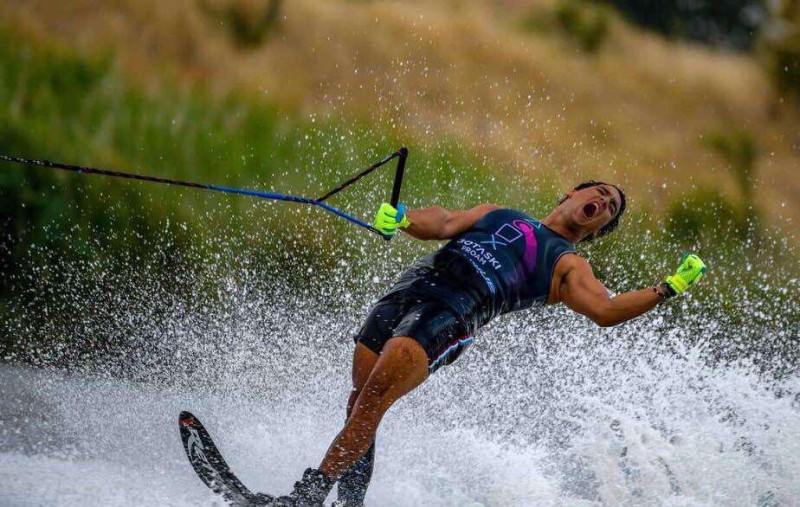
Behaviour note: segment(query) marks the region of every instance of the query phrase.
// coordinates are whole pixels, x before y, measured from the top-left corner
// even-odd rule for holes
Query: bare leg
[[[353,388],[349,397],[347,405],[347,418],[349,419],[360,393],[367,382],[380,356],[361,343],[357,343],[353,358],[353,363],[352,378]]]
[[[425,351],[417,341],[408,337],[396,337],[387,341],[378,359],[356,401],[351,414],[344,427],[334,440],[320,466],[319,470],[332,480],[337,480],[367,451],[373,440],[378,426],[384,414],[395,401],[421,384],[428,376],[428,361]]]
[[[362,505],[373,472],[375,443],[374,438],[367,452],[344,473],[338,482],[338,500],[348,506]],[[357,343],[353,358],[353,370],[352,377],[353,387],[347,405],[347,418],[349,419],[358,397],[379,357],[376,353],[360,343]]]

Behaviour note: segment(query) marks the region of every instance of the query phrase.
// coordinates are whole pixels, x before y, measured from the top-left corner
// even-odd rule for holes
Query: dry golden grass
[[[701,135],[722,128],[746,128],[756,136],[761,150],[757,196],[770,215],[792,221],[800,219],[800,114],[787,108],[777,120],[768,115],[774,99],[757,61],[747,56],[727,54],[692,45],[671,43],[613,19],[610,42],[595,56],[586,55],[557,30],[529,34],[517,28],[518,15],[534,2],[545,16],[554,2],[446,0],[417,1],[293,0],[285,2],[280,28],[263,47],[249,51],[236,48],[219,22],[209,18],[193,0],[72,0],[28,0],[2,3],[0,16],[38,37],[52,39],[87,52],[114,50],[124,68],[147,86],[159,86],[165,78],[190,86],[198,82],[222,94],[234,90],[260,96],[299,114],[343,114],[359,117],[392,130],[396,135],[435,147],[443,138],[459,143],[466,150],[484,155],[498,170],[515,171],[531,184],[553,181],[560,186],[588,177],[613,179],[632,189],[638,205],[660,208],[677,189],[694,184],[719,187],[735,195],[734,182],[723,161],[702,146]]]

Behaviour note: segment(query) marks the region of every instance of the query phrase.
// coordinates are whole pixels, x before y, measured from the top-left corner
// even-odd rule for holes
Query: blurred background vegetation
[[[166,3],[153,0],[31,0],[0,4],[0,152],[218,184],[315,195],[405,144],[411,151],[404,199],[411,207],[435,204],[463,208],[485,200],[520,207],[542,217],[569,186],[589,178],[617,181],[628,191],[632,209],[619,234],[582,249],[615,291],[651,283],[671,268],[682,250],[699,250],[713,267],[714,281],[698,289],[698,298],[714,294],[734,327],[754,319],[742,311],[741,286],[764,300],[763,322],[780,313],[790,333],[798,327],[796,224],[800,214],[800,2],[794,0],[669,1],[497,0],[384,1],[380,0],[181,0]],[[266,277],[279,272],[301,287],[322,270],[342,269],[342,259],[373,255],[384,242],[320,211],[242,198],[1,164],[0,169],[0,294],[4,357],[24,357],[19,348],[48,340],[32,329],[25,340],[15,315],[49,311],[70,275],[55,265],[100,266],[99,258],[123,259],[157,277],[223,256],[253,260]],[[390,189],[390,169],[335,198],[343,208],[367,219]],[[374,296],[371,267],[356,263],[351,291]],[[405,263],[430,246],[400,240],[391,245]],[[74,300],[57,313],[68,314],[80,306]],[[213,246],[223,236],[227,249]]]

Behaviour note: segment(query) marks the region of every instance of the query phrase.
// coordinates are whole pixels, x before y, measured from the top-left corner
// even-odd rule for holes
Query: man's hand
[[[695,284],[703,277],[707,270],[706,266],[698,256],[693,254],[684,254],[681,259],[681,263],[674,275],[666,277],[665,284],[669,291],[668,297],[683,293],[691,286]]]
[[[392,236],[396,234],[398,228],[405,228],[412,224],[406,216],[405,209],[405,205],[399,204],[396,210],[390,203],[382,203],[375,216],[374,223],[374,227],[379,231],[386,236]]]

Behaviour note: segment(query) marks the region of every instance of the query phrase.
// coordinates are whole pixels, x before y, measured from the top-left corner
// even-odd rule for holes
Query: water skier
[[[420,240],[450,240],[442,248],[416,262],[372,308],[357,336],[353,362],[353,388],[348,402],[346,423],[330,446],[318,469],[308,468],[290,495],[271,500],[270,506],[321,506],[335,482],[339,481],[339,507],[361,506],[372,474],[375,449],[374,436],[384,414],[392,404],[421,384],[433,371],[452,362],[472,343],[477,330],[499,315],[540,305],[562,303],[601,326],[613,326],[641,315],[696,283],[707,269],[696,255],[685,256],[675,274],[654,286],[610,297],[604,285],[595,278],[588,262],[577,254],[574,244],[608,234],[616,228],[627,205],[624,193],[615,185],[590,180],[570,190],[549,215],[540,221],[516,210],[485,204],[463,211],[450,211],[440,207],[405,211],[403,205],[382,204],[375,218],[375,227],[388,236],[400,229]]]

